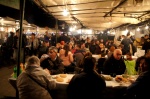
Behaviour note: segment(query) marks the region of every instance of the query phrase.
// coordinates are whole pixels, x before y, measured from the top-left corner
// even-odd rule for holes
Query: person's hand
[[[43,58],[48,58],[50,56],[48,54],[44,54],[40,57]]]
[[[45,69],[43,70],[48,74],[50,74],[50,72],[47,68]]]
[[[49,57],[49,55],[45,54],[43,54],[40,59],[41,62],[45,59]]]

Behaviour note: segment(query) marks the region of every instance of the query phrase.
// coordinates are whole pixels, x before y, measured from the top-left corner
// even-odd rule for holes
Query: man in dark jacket
[[[123,59],[122,58],[122,51],[119,49],[115,49],[114,53],[106,60],[103,67],[104,67],[104,74],[111,75],[112,76],[124,74],[126,67]]]
[[[45,69],[47,68],[49,71],[51,75],[60,74],[60,73],[64,73],[64,66],[62,65],[62,61],[60,59],[57,55],[57,48],[53,46],[48,49],[48,54],[44,54],[42,55],[40,60],[41,62],[41,66],[44,70]]]
[[[92,57],[89,56],[84,59],[83,64],[84,68],[82,73],[74,75],[70,82],[67,88],[68,99],[103,99],[102,95],[104,94],[102,93],[105,89],[106,88],[106,84],[105,80],[101,78],[101,76],[96,73],[94,69],[95,67],[95,65],[96,59]]]

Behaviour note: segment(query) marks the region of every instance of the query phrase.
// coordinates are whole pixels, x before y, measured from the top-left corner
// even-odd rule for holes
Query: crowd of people
[[[109,40],[105,41],[102,39],[99,40],[94,38],[93,39],[88,37],[84,39],[69,37],[65,34],[64,34],[58,38],[55,35],[49,36],[47,31],[42,42],[36,37],[34,33],[31,34],[31,38],[29,39],[26,38],[24,34],[22,37],[22,43],[21,50],[24,52],[22,56],[26,57],[27,54],[29,57],[27,61],[27,64],[25,68],[25,72],[22,72],[19,76],[17,80],[17,87],[19,91],[19,95],[21,99],[33,98],[34,99],[38,97],[38,99],[52,99],[50,90],[55,89],[56,85],[55,82],[51,81],[49,76],[52,75],[67,73],[70,74],[76,74],[71,80],[66,91],[67,91],[69,99],[78,99],[85,98],[102,99],[103,95],[102,92],[105,90],[106,86],[105,80],[99,75],[104,74],[113,76],[125,74],[132,75],[139,75],[136,81],[129,86],[124,94],[123,99],[131,99],[132,96],[136,99],[140,99],[144,96],[144,99],[150,99],[148,91],[144,90],[149,88],[149,70],[150,62],[149,64],[150,58],[150,50],[147,48],[145,49],[146,44],[149,44],[149,38],[145,38],[145,41],[142,46],[143,49],[146,50],[145,55],[140,57],[136,60],[132,59],[132,55],[136,52],[136,48],[133,43],[134,39],[130,35],[130,33],[127,33],[127,36],[122,36],[120,45],[117,46],[114,42]],[[19,30],[17,30],[15,36],[11,35],[6,42],[6,47],[10,47],[9,52],[10,50],[10,57],[15,54],[17,57],[18,43],[18,38],[19,38],[18,34]],[[101,57],[97,60],[91,55],[101,55]]]

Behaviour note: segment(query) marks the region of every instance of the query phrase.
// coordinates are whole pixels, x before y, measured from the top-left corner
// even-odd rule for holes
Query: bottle
[[[14,69],[14,73],[13,77],[16,78],[17,78],[17,66],[15,66]]]
[[[14,73],[13,77],[16,78],[17,78],[17,66],[15,66],[14,69]],[[19,64],[22,66],[20,66],[20,70],[19,74],[22,73],[23,69],[23,64]]]
[[[23,70],[24,72],[24,67],[23,63],[20,63],[20,74]]]

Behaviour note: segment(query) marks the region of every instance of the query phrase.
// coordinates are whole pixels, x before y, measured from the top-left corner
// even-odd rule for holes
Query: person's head
[[[100,39],[100,42],[103,43],[105,41],[102,39]]]
[[[124,46],[121,44],[117,47],[117,48],[122,50]]]
[[[27,61],[26,68],[29,66],[40,66],[40,59],[36,56],[32,56],[28,58]]]
[[[46,47],[50,46],[49,41],[45,40],[43,43],[43,46],[47,46]]]
[[[81,50],[83,48],[84,50],[85,47],[85,43],[83,42],[81,42]]]
[[[35,38],[35,33],[32,33],[31,36],[31,38]]]
[[[143,37],[146,39],[150,38],[149,37],[147,34]]]
[[[77,50],[81,49],[81,44],[79,43],[75,45],[75,49],[77,49]]]
[[[99,45],[100,41],[99,43],[99,40],[96,40],[96,44]]]
[[[85,57],[83,62],[84,70],[83,68],[84,72],[88,73],[93,72],[93,71],[95,68],[96,59],[93,57],[88,56],[86,57]]]
[[[51,59],[54,60],[57,56],[58,49],[54,46],[51,46],[48,50],[48,54]]]
[[[104,48],[104,44],[102,43],[100,43],[99,46],[101,49]]]
[[[19,36],[20,29],[19,29],[17,30],[16,31],[16,36]]]
[[[145,57],[145,61],[142,65],[142,72],[149,71],[150,69],[150,57]]]
[[[56,45],[57,48],[60,48],[61,46],[60,42],[59,44],[58,42]]]
[[[14,33],[12,32],[10,32],[10,36],[14,36]]]
[[[48,31],[45,31],[45,34],[48,35]]]
[[[84,57],[88,57],[86,56],[92,57],[92,53],[90,52],[86,52],[84,56]]]
[[[113,53],[113,55],[116,60],[120,60],[122,56],[122,51],[119,49],[115,49]]]
[[[140,56],[142,57],[139,57],[137,61],[139,62],[139,67],[143,67],[142,66],[145,62],[145,56]]]
[[[131,60],[132,59],[132,55],[129,51],[127,54],[126,52],[126,58],[127,60]]]
[[[129,31],[126,36],[130,37],[131,36]]]
[[[150,50],[147,50],[146,55],[145,53],[145,57],[150,57]]]
[[[114,52],[115,48],[116,50],[115,46],[112,45],[109,49],[110,52]]]
[[[60,44],[63,45],[66,43],[63,41],[61,41]]]

